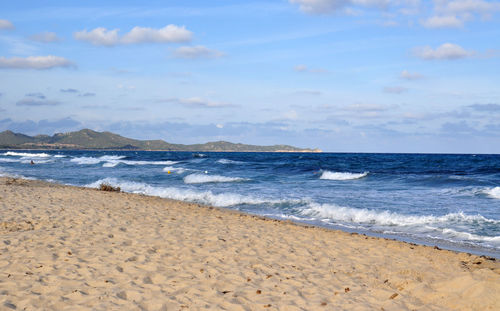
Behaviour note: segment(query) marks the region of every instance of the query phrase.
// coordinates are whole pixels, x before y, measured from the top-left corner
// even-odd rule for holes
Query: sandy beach
[[[278,221],[221,209],[147,196],[57,185],[45,182],[0,177],[0,310],[311,310],[500,310],[500,263],[491,258],[442,250],[430,247]]]

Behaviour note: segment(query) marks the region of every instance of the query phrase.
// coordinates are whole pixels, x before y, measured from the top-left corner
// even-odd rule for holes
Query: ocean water
[[[284,153],[217,153],[118,151],[36,151],[2,150],[0,154],[0,175],[26,177],[79,186],[96,187],[102,183],[118,186],[124,191],[205,204],[281,219],[286,219],[355,232],[482,254],[500,258],[500,155],[435,155],[413,154],[344,154],[328,153],[306,154]],[[29,165],[32,159],[36,165]]]

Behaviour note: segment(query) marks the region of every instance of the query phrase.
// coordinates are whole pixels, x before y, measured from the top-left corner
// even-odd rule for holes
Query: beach
[[[443,250],[437,248],[264,218],[224,209],[149,196],[59,185],[41,181],[10,178],[0,178],[0,232],[2,240],[0,250],[0,309],[7,310],[320,310],[500,310],[500,263],[492,258]]]

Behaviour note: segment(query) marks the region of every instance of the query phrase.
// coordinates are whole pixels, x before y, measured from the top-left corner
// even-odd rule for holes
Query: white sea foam
[[[68,156],[65,155],[54,155],[54,158],[64,158]]]
[[[118,162],[106,162],[101,166],[106,167],[114,167],[118,165],[120,163]]]
[[[4,156],[10,156],[25,157],[34,158],[39,157],[43,158],[52,156],[46,153],[33,153],[15,152],[9,151],[2,154]]]
[[[491,188],[483,190],[482,192],[493,198],[498,199],[500,199],[500,187],[493,187],[495,188]]]
[[[367,176],[369,172],[359,173],[339,172],[323,171],[322,176],[321,174],[320,179],[329,180],[350,180],[359,179]]]
[[[179,174],[181,174],[188,170],[189,169],[187,169],[180,167],[176,167],[168,166],[163,168],[163,171],[167,173],[170,172],[175,172]]]
[[[52,163],[53,161],[54,160],[46,159],[42,159],[36,160],[26,159],[26,157],[22,157],[20,162],[24,164],[29,164],[33,163],[31,162],[32,160],[34,164],[41,164]]]
[[[280,203],[280,201],[268,200],[232,193],[226,193],[216,194],[211,191],[197,191],[172,187],[155,187],[142,183],[126,181],[122,181],[112,178],[106,178],[87,185],[87,187],[96,188],[102,183],[106,183],[116,187],[120,187],[123,191],[167,198],[184,201],[195,202],[214,206],[223,207],[233,206],[241,204],[273,204]]]
[[[114,167],[120,163],[128,165],[173,165],[179,162],[173,161],[150,161],[128,160],[123,160],[127,156],[105,155],[97,158],[95,157],[77,157],[70,160],[72,162],[82,165],[89,165],[98,164],[104,161],[103,167]]]
[[[457,231],[453,229],[447,228],[446,228],[442,230],[443,234],[451,238],[458,238],[462,240],[475,241],[482,241],[491,242],[496,244],[500,243],[500,236],[492,236],[494,237],[486,236],[482,236],[466,232]]]
[[[77,157],[72,159],[69,161],[82,165],[90,165],[97,164],[101,162],[102,161],[97,158],[91,157]]]
[[[307,216],[312,216],[318,219],[355,223],[389,226],[411,226],[431,224],[461,224],[466,223],[471,224],[480,222],[494,224],[500,224],[500,220],[488,219],[481,215],[467,215],[461,212],[457,213],[452,213],[441,216],[435,216],[429,215],[423,216],[405,215],[396,213],[392,213],[388,211],[377,211],[366,209],[361,209],[346,207],[330,204],[321,204],[310,202],[305,209],[301,210],[300,214]]]
[[[9,163],[14,163],[22,161],[20,159],[6,158],[0,158],[0,162]]]
[[[81,165],[90,165],[97,164],[101,162],[107,161],[111,162],[120,160],[121,159],[125,158],[125,156],[105,155],[97,158],[93,157],[77,157],[70,160],[72,162],[74,162]]]
[[[241,164],[245,163],[245,162],[233,160],[227,159],[222,158],[224,159],[220,159],[216,161],[217,163],[224,164]]]
[[[184,178],[184,182],[187,184],[209,183],[226,182],[236,182],[245,181],[246,179],[235,177],[229,177],[217,175],[199,174],[191,174],[185,177]]]

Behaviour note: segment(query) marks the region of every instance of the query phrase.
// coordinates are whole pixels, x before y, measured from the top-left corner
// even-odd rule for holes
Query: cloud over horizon
[[[194,59],[210,59],[219,58],[225,56],[223,52],[216,50],[210,49],[204,46],[199,45],[197,46],[183,46],[178,48],[174,50],[173,54],[175,58]]]
[[[0,57],[0,68],[11,69],[28,69],[43,70],[61,67],[67,68],[76,66],[72,62],[65,58],[51,55],[47,56],[34,56],[24,57],[14,57],[10,58]]]
[[[176,103],[182,105],[186,107],[195,108],[218,108],[235,107],[235,105],[227,103],[211,101],[198,97],[191,97],[187,98],[170,98],[162,100],[158,100],[155,102],[164,103]]]
[[[43,100],[31,98],[24,98],[26,99],[19,100],[16,104],[16,106],[56,106],[61,104],[60,102],[51,100],[47,100],[43,99]]]
[[[434,49],[430,46],[418,47],[413,50],[414,55],[419,58],[425,60],[453,60],[462,59],[470,57],[476,53],[473,51],[468,51],[456,44],[450,43],[445,43]]]
[[[97,46],[110,46],[147,43],[179,43],[190,42],[193,36],[192,32],[186,29],[185,26],[179,26],[171,24],[159,29],[136,26],[129,32],[120,37],[118,33],[120,29],[109,30],[103,27],[99,27],[89,31],[85,30],[75,32],[73,35],[76,40],[85,41]]]

